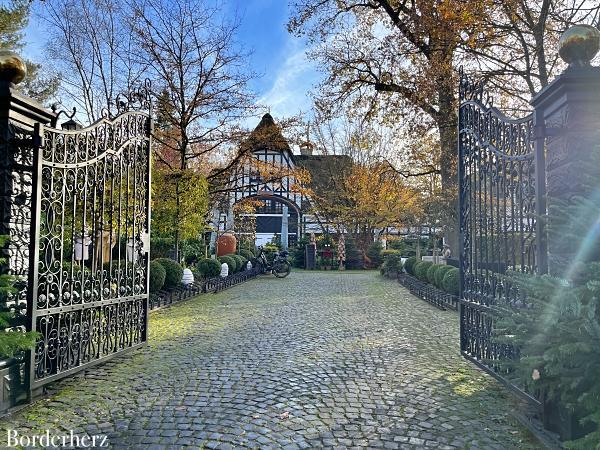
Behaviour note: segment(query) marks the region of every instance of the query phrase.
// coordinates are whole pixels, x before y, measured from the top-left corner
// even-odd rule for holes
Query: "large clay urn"
[[[217,250],[216,252],[217,256],[222,256],[234,253],[236,252],[237,240],[235,236],[229,233],[226,233],[218,237],[216,244]]]

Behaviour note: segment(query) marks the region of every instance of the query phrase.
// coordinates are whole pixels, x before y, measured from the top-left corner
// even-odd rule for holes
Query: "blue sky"
[[[309,112],[312,102],[309,96],[310,88],[320,80],[320,76],[315,67],[314,63],[306,58],[306,47],[303,41],[287,32],[286,25],[290,12],[287,0],[228,0],[224,5],[224,12],[232,16],[237,12],[241,19],[241,25],[238,38],[247,50],[253,51],[247,64],[260,76],[250,84],[258,97],[260,104],[269,108],[275,118],[289,117],[300,112]],[[26,32],[27,47],[24,52],[27,57],[39,61],[45,41],[43,27],[33,16]],[[250,121],[247,125],[252,126],[254,121]]]

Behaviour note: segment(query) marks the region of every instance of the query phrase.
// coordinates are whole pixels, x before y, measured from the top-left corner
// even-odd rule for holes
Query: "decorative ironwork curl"
[[[56,128],[58,121],[59,117],[64,114],[64,116],[70,120],[74,118],[77,112],[77,111],[76,107],[73,107],[71,112],[69,113],[62,109],[58,112],[59,105],[58,103],[54,103],[51,107],[52,112],[56,115],[54,117],[52,120],[51,126]]]
[[[483,80],[475,82],[460,69],[459,102],[459,209],[461,292],[461,352],[489,373],[502,378],[525,398],[536,402],[520,385],[513,384],[510,361],[519,359],[519,349],[502,328],[497,325],[505,310],[518,310],[530,307],[526,298],[514,283],[512,272],[533,273],[536,269],[536,248],[537,244],[536,225],[536,204],[543,193],[537,192],[534,123],[533,115],[517,119],[507,117],[495,108]]]
[[[476,81],[465,72],[462,66],[459,69],[459,76],[460,80],[459,85],[459,99],[461,103],[467,101],[475,101],[490,108],[493,107],[494,100],[490,93],[485,89],[486,85],[486,79],[480,79]]]
[[[139,86],[135,87],[130,91],[125,93],[119,93],[115,99],[115,105],[119,114],[130,111],[150,111],[152,106],[151,99],[151,82],[149,79],[145,79],[143,83]]]
[[[149,233],[150,116],[142,112],[128,112],[108,121],[102,120],[84,129],[73,131],[44,128],[44,146],[40,148],[35,194],[41,213],[35,217],[37,244],[36,265],[38,269],[34,281],[35,292],[32,307],[32,326],[41,336],[33,356],[31,381],[38,386],[100,359],[139,345],[145,341],[147,302],[148,254],[141,244],[141,237]]]

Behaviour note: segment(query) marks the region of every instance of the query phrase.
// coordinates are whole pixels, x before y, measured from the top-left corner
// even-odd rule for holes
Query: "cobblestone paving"
[[[107,434],[111,448],[246,448],[430,448],[511,449],[538,448],[510,416],[511,401],[494,380],[475,369],[457,354],[458,330],[456,313],[440,311],[410,295],[394,281],[383,279],[375,273],[318,273],[296,272],[284,280],[260,278],[216,295],[206,295],[151,314],[150,345],[85,373],[52,385],[56,393],[1,421],[2,428],[17,430],[19,435],[38,434],[48,429],[55,433]]]

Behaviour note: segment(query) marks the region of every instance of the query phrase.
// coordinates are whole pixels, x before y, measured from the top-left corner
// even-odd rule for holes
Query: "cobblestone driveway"
[[[150,344],[141,350],[116,359],[81,376],[55,383],[56,394],[2,420],[2,428],[16,429],[20,435],[38,433],[46,429],[61,435],[72,428],[76,433],[107,434],[112,448],[241,448],[469,448],[517,449],[536,448],[509,414],[511,403],[496,383],[463,360],[457,353],[458,330],[456,313],[440,311],[411,296],[396,283],[373,273],[313,273],[295,272],[284,280],[265,278],[254,280],[216,295],[206,295],[151,314]]]

